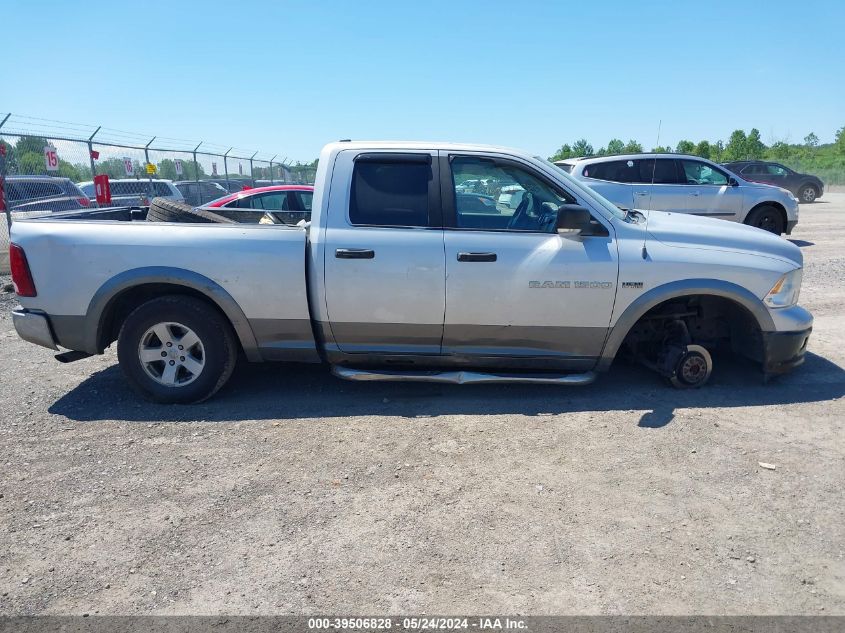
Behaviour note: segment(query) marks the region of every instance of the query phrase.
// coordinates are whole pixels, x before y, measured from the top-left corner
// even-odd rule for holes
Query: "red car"
[[[273,223],[296,224],[303,220],[310,220],[314,187],[307,185],[275,185],[248,189],[227,195],[205,204],[202,208],[215,209],[217,213],[234,218],[243,214],[256,215],[255,220],[264,223]],[[232,209],[232,212],[221,212],[222,209]]]

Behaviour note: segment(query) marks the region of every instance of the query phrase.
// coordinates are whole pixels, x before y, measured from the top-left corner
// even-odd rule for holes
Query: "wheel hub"
[[[203,343],[194,331],[180,323],[172,322],[163,322],[150,327],[141,338],[138,349],[138,356],[140,363],[147,375],[160,384],[170,387],[180,387],[190,384],[202,373],[206,358]]]
[[[707,365],[705,359],[699,355],[691,354],[682,362],[679,372],[683,380],[690,384],[695,384],[705,377],[707,370]]]

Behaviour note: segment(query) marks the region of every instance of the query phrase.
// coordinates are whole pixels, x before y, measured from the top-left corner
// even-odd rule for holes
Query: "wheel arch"
[[[784,230],[785,230],[788,224],[788,216],[785,208],[781,203],[773,201],[764,201],[756,204],[750,209],[748,211],[743,219],[743,223],[746,224],[749,217],[759,208],[769,206],[778,210],[782,219]]]
[[[90,301],[86,314],[86,350],[93,353],[101,353],[115,338],[115,330],[120,328],[114,320],[149,298],[166,294],[185,294],[203,299],[211,303],[229,322],[249,361],[261,361],[255,336],[247,319],[240,306],[224,288],[212,280],[198,273],[184,269],[169,267],[143,267],[122,272],[101,285]]]
[[[797,193],[800,193],[805,188],[809,186],[813,188],[816,192],[818,197],[822,190],[818,183],[812,180],[808,180],[802,181],[800,185],[797,188]]]
[[[598,370],[605,371],[609,368],[627,335],[640,319],[653,308],[667,301],[696,296],[709,296],[723,298],[729,300],[750,314],[762,331],[775,331],[775,324],[762,301],[746,289],[736,284],[722,280],[708,279],[691,279],[667,283],[647,291],[632,302],[619,317],[609,331],[597,366]]]

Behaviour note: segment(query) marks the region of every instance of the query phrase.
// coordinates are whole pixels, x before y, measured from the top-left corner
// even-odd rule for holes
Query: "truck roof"
[[[384,149],[401,150],[441,150],[464,151],[500,152],[534,158],[529,153],[519,149],[504,146],[464,143],[456,143],[437,141],[359,141],[340,141],[327,144],[323,150],[331,152],[349,150],[380,150]]]

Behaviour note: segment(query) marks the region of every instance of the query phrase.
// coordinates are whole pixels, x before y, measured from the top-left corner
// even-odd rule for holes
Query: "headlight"
[[[797,304],[799,296],[802,279],[802,269],[798,268],[782,276],[768,293],[764,299],[765,304],[772,308],[780,308],[789,307]]]

